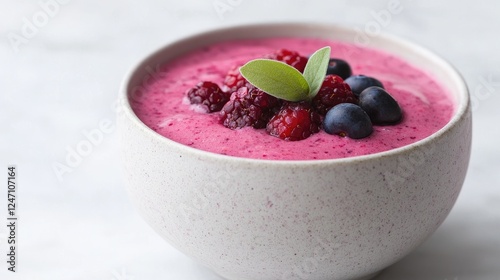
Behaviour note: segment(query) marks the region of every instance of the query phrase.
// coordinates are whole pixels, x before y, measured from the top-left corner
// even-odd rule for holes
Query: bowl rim
[[[291,22],[275,23],[261,23],[245,24],[215,28],[195,33],[173,40],[151,52],[134,63],[128,71],[121,82],[119,98],[121,107],[117,114],[125,115],[144,133],[158,141],[174,147],[179,150],[196,156],[210,159],[214,161],[225,161],[230,163],[263,164],[295,166],[303,165],[346,164],[404,154],[424,146],[443,136],[460,122],[470,111],[470,96],[468,88],[464,79],[454,66],[442,57],[422,46],[397,36],[383,32],[376,35],[377,40],[381,40],[407,48],[411,48],[421,57],[425,57],[440,65],[451,77],[456,83],[458,100],[452,117],[447,124],[432,134],[420,140],[404,146],[381,152],[344,158],[295,160],[277,160],[249,158],[219,154],[191,147],[170,139],[156,132],[140,120],[131,107],[128,89],[133,77],[142,69],[146,67],[151,59],[165,52],[174,45],[201,39],[203,37],[219,35],[230,32],[246,32],[270,28],[275,29],[292,29],[296,27],[309,28],[334,29],[343,32],[355,32],[356,28],[334,23]],[[241,38],[260,38],[258,36]],[[201,48],[202,44],[194,49]],[[227,40],[237,39],[232,37]],[[221,43],[224,40],[216,40]],[[367,46],[373,48],[375,46]]]

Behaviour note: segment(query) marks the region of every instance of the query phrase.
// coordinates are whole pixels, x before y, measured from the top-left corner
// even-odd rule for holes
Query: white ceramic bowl
[[[418,46],[387,35],[368,37],[367,46],[383,49],[403,58],[433,75],[452,92],[456,110],[451,121],[443,128],[431,136],[408,146],[381,153],[344,159],[307,161],[279,161],[247,159],[220,155],[191,148],[162,137],[139,120],[127,101],[135,91],[153,75],[151,71],[156,66],[189,51],[223,40],[279,36],[318,37],[355,43],[359,35],[355,30],[338,26],[314,24],[265,24],[230,28],[208,32],[175,42],[150,55],[137,65],[125,79],[121,89],[124,102],[118,121],[121,137],[129,194],[145,220],[168,242],[182,252],[230,280],[311,279],[345,280],[350,279],[369,279],[381,270],[399,260],[424,241],[442,223],[457,199],[468,167],[471,141],[471,113],[467,88],[459,74],[447,63],[432,53]]]

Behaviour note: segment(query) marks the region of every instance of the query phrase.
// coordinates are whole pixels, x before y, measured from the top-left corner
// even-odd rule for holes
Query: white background
[[[215,27],[258,22],[308,21],[336,23],[364,28],[375,23],[385,32],[395,34],[430,48],[454,64],[466,79],[474,99],[474,138],[471,164],[463,190],[452,213],[436,233],[413,253],[381,274],[376,280],[500,280],[500,169],[499,146],[500,96],[499,49],[500,5],[498,1],[401,1],[403,11],[386,22],[376,23],[376,13],[386,8],[390,0],[365,1],[286,0],[147,0],[143,1],[117,0],[60,0],[57,8],[47,16],[40,3],[50,1],[0,0],[0,220],[6,220],[6,168],[8,164],[16,164],[19,172],[19,193],[18,274],[8,273],[5,264],[7,229],[0,221],[0,279],[40,279],[145,280],[156,279],[221,280],[217,276],[194,263],[161,240],[138,216],[126,196],[115,132],[105,132],[102,142],[94,145],[91,153],[59,180],[52,168],[55,162],[66,163],[67,152],[86,139],[84,133],[98,129],[101,122],[109,122],[113,129],[115,122],[113,105],[123,76],[132,64],[154,49],[177,38]],[[23,35],[22,31],[29,22],[37,24],[36,29]],[[222,3],[231,8],[218,14],[213,5]],[[15,35],[25,38],[17,46],[11,42]]]

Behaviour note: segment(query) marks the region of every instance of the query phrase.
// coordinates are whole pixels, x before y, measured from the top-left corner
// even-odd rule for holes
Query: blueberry
[[[367,76],[363,75],[355,75],[345,79],[345,83],[347,83],[350,87],[355,96],[359,97],[360,93],[365,89],[372,86],[377,86],[383,88],[384,88],[383,84],[378,80],[372,77]]]
[[[349,103],[342,103],[335,106],[328,111],[323,122],[324,131],[330,134],[335,134],[343,136],[347,136],[354,139],[364,138],[370,135],[373,131],[372,124],[368,115],[362,108],[357,105]]]
[[[339,76],[344,80],[348,78],[348,77],[352,75],[352,71],[350,65],[345,61],[341,59],[331,58],[328,65],[327,72],[326,74],[329,75],[333,74]]]
[[[374,86],[375,87],[370,87],[362,91],[359,97],[359,105],[370,117],[371,121],[375,124],[392,124],[396,123],[400,121],[402,117],[402,111],[397,101],[385,90],[383,88]]]

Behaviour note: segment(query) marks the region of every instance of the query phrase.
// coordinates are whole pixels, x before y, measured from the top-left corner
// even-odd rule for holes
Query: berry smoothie
[[[345,158],[382,152],[407,145],[425,138],[442,128],[451,118],[454,108],[449,92],[432,77],[401,59],[390,54],[377,50],[340,42],[308,38],[273,38],[231,41],[215,44],[187,54],[160,67],[161,73],[147,83],[145,92],[136,95],[130,100],[134,111],[145,124],[160,135],[185,145],[209,152],[238,157],[273,160],[311,160]],[[322,130],[300,141],[287,141],[269,135],[265,129],[256,129],[249,127],[238,129],[229,129],[221,124],[221,116],[219,112],[207,113],[198,106],[190,104],[186,97],[186,92],[201,81],[210,81],[222,85],[228,71],[249,61],[261,57],[283,47],[296,51],[306,56],[325,46],[331,46],[331,56],[348,61],[354,74],[361,74],[375,77],[383,83],[386,90],[398,101],[404,116],[396,125],[374,125],[372,134],[366,138],[356,139],[328,134]]]

